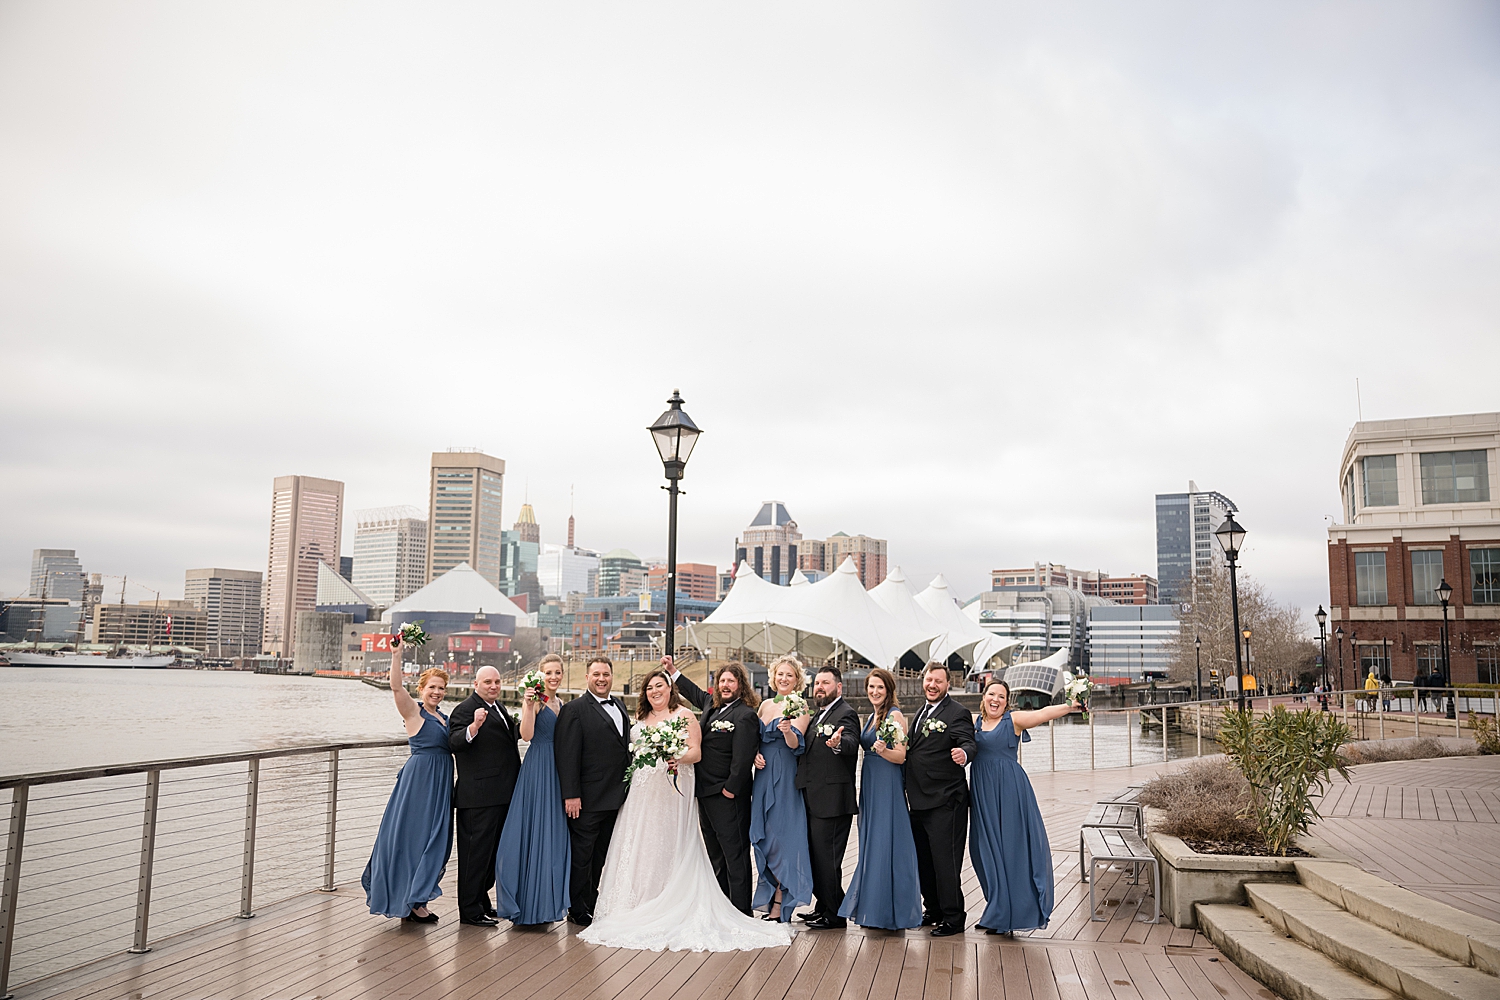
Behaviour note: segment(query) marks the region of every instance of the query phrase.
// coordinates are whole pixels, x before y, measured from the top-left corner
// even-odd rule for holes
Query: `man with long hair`
[[[742,663],[730,662],[721,669],[709,695],[674,667],[672,657],[663,657],[662,663],[682,697],[701,711],[702,757],[695,769],[695,793],[703,837],[717,882],[732,904],[743,913],[751,914],[751,877],[750,856],[751,796],[755,758],[760,742],[759,724],[755,709],[760,703]]]

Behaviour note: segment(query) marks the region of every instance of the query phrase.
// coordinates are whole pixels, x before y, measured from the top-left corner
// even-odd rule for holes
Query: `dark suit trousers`
[[[853,817],[845,815],[827,819],[815,817],[809,812],[807,816],[809,851],[816,912],[833,921],[841,920],[838,914],[845,895],[842,883],[842,865]]]
[[[751,823],[750,797],[746,795],[731,799],[717,793],[698,799],[700,825],[706,847],[718,885],[733,905],[746,915],[751,914],[751,877],[749,831]]]
[[[570,912],[576,915],[592,917],[597,900],[600,880],[619,810],[604,811],[582,811],[578,818],[568,820],[572,857],[570,879]]]
[[[966,919],[964,899],[961,883],[961,868],[967,833],[967,803],[955,802],[924,810],[912,810],[910,815],[917,856],[920,888],[925,916],[936,917],[940,922],[963,927]]]
[[[457,900],[461,919],[474,920],[493,909],[489,893],[494,884],[496,855],[509,805],[487,807],[461,808],[456,810],[456,828],[458,851],[458,877]]]

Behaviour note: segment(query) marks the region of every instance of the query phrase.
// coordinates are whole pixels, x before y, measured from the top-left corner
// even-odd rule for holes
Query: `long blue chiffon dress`
[[[410,756],[398,773],[394,789],[383,814],[370,859],[361,879],[371,914],[401,918],[442,894],[439,884],[450,855],[452,836],[451,794],[455,777],[446,719],[419,707],[424,722],[416,734],[409,738]]]
[[[970,856],[987,904],[976,926],[1000,932],[1046,928],[1054,906],[1054,884],[1048,836],[1031,782],[1016,757],[1020,743],[1030,741],[1029,731],[1017,736],[1008,712],[990,732],[976,724],[976,753],[971,769]]]
[[[795,750],[788,746],[778,727],[780,716],[761,724],[761,752],[767,767],[756,772],[752,791],[750,840],[754,850],[759,877],[752,905],[756,910],[771,906],[777,885],[783,888],[779,919],[789,922],[795,908],[811,903],[813,891],[805,805],[802,795],[795,786],[798,759],[808,747],[805,736],[800,737]]]
[[[555,731],[558,714],[544,705],[537,713],[531,741],[521,767],[497,852],[496,863],[497,916],[520,925],[544,924],[564,919],[569,903],[571,844],[555,762]]]
[[[859,738],[865,752],[862,767],[858,827],[859,860],[838,915],[863,927],[897,930],[920,927],[922,913],[916,851],[905,795],[903,768],[884,759],[872,749],[876,736],[876,713],[872,713]]]

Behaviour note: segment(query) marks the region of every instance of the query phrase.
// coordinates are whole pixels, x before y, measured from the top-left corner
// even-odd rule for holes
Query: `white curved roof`
[[[911,648],[924,660],[928,659],[934,642],[942,638],[948,629],[917,602],[900,566],[891,567],[885,580],[869,591],[871,598],[895,619],[913,631],[931,634],[931,638]]]
[[[395,612],[444,612],[473,614],[481,610],[487,615],[514,615],[519,625],[527,621],[527,615],[497,588],[464,562],[386,610],[382,617],[383,622],[390,622]]]
[[[962,658],[972,662],[974,651],[979,644],[996,637],[965,616],[953,596],[943,575],[939,573],[924,591],[916,595],[915,601],[944,628],[946,634],[933,646],[931,659],[944,660],[956,653]]]

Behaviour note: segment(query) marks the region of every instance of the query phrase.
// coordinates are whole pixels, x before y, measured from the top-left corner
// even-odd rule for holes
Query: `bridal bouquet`
[[[688,749],[688,720],[684,717],[673,717],[653,726],[645,726],[640,729],[635,740],[629,747],[632,759],[625,776],[626,784],[630,783],[635,772],[680,757]],[[672,775],[674,787],[677,787],[677,770],[675,765],[669,765],[669,770]]]
[[[888,717],[878,726],[876,735],[877,739],[885,743],[888,748],[894,748],[907,742],[906,736],[892,718]]]
[[[523,690],[530,689],[538,702],[545,702],[549,699],[545,692],[545,677],[539,669],[532,669],[525,674],[521,681],[520,686]]]
[[[1077,675],[1069,678],[1066,682],[1064,688],[1064,694],[1066,699],[1071,702],[1078,702],[1084,705],[1094,686],[1093,682],[1086,675]]]
[[[418,647],[424,645],[431,637],[422,629],[418,623],[408,622],[401,625],[399,632],[402,644],[407,646]]]
[[[806,700],[799,693],[791,692],[784,695],[777,696],[773,700],[781,704],[782,708],[781,714],[784,719],[795,719],[808,713],[808,706]]]

